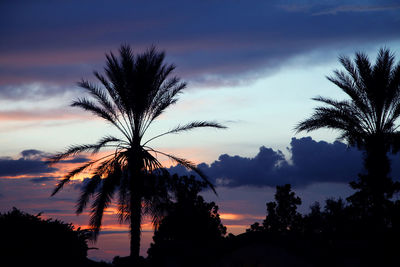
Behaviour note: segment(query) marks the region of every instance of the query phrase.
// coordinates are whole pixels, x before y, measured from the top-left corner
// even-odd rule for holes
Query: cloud
[[[350,148],[346,145],[340,142],[328,143],[324,141],[316,142],[310,137],[298,139],[292,138],[290,152],[291,150],[293,166],[288,167],[286,171],[288,175],[292,176],[294,180],[294,184],[302,184],[302,181],[306,181],[306,183],[322,182],[337,182],[346,183],[356,179],[358,173],[363,170],[362,163],[362,153],[354,148]],[[299,183],[295,181],[300,180]]]
[[[34,4],[26,3],[25,9],[12,2],[1,5],[3,12],[0,23],[5,26],[0,28],[0,34],[7,37],[0,45],[0,80],[3,85],[18,85],[38,82],[67,83],[72,84],[81,78],[92,78],[91,71],[95,69],[101,71],[104,64],[104,53],[111,50],[116,51],[121,43],[130,43],[136,53],[153,44],[167,51],[167,61],[176,63],[178,75],[191,82],[215,86],[228,84],[233,85],[250,76],[264,75],[277,70],[290,59],[296,56],[307,54],[322,47],[329,48],[336,51],[338,46],[361,46],[399,39],[397,30],[400,26],[398,3],[390,1],[384,6],[377,1],[368,1],[368,5],[360,1],[265,1],[261,0],[239,1],[201,1],[191,2],[180,0],[172,2],[157,0],[149,2],[104,1],[101,5],[73,0],[56,4],[50,1],[41,1]],[[334,16],[313,16],[313,14],[337,14]],[[377,17],[375,11],[381,12]],[[54,91],[62,94],[61,90]]]
[[[60,170],[58,168],[49,166],[46,161],[50,154],[39,150],[33,149],[27,149],[29,150],[24,150],[20,153],[21,157],[17,159],[14,159],[10,157],[0,157],[0,178],[3,177],[28,176],[28,177],[33,176],[41,175],[41,177],[31,179],[32,182],[37,183],[52,180],[58,177],[50,176]],[[70,164],[81,163],[87,162],[90,159],[83,157],[75,157],[77,158],[68,159],[60,161],[60,163]]]
[[[41,160],[20,158],[16,160],[11,158],[0,158],[0,176],[9,176],[30,175],[45,174],[57,172],[57,168],[47,166],[45,162]]]
[[[338,13],[345,12],[381,12],[391,10],[395,10],[400,9],[400,5],[379,6],[361,5],[343,5],[345,6],[340,6],[316,13],[312,14],[315,15],[337,15]]]
[[[59,108],[49,108],[45,109],[32,107],[30,110],[10,110],[4,111],[0,110],[0,121],[5,122],[15,122],[17,121],[26,123],[23,126],[27,126],[26,122],[34,122],[34,126],[41,122],[48,121],[58,122],[57,125],[67,123],[74,120],[79,120],[98,119],[91,114],[87,112],[82,112],[76,108],[67,108],[63,107]]]
[[[63,160],[59,163],[84,163],[88,161],[89,161],[89,159],[84,157],[78,157],[71,159],[67,160]]]
[[[20,154],[22,155],[23,159],[30,159],[35,160],[42,158],[47,155],[43,152],[39,150],[33,149],[29,149],[27,150],[23,150]]]
[[[207,168],[207,172],[212,177],[216,177],[216,183],[219,184],[231,186],[250,185],[263,185],[265,177],[270,177],[275,180],[277,176],[277,171],[285,165],[287,164],[283,154],[281,151],[275,151],[269,148],[261,147],[258,153],[254,158],[245,158],[238,156],[230,156],[226,154],[220,156],[218,160],[214,162]]]
[[[10,101],[14,101],[27,100],[31,102],[33,101],[48,100],[52,98],[56,98],[60,99],[62,97],[69,98],[72,96],[81,94],[84,90],[75,85],[75,83],[70,83],[64,86],[62,80],[58,76],[55,83],[54,81],[21,83],[17,80],[13,81],[4,80],[0,81],[0,98],[2,101],[6,100]],[[29,76],[22,72],[18,72],[17,76],[24,79]],[[45,70],[46,79],[50,78],[48,77],[49,73]],[[35,79],[41,80],[38,75]],[[80,76],[75,76],[78,81]],[[2,74],[0,66],[0,77]]]
[[[49,176],[47,177],[42,177],[34,178],[30,179],[31,182],[36,183],[45,183],[50,181],[54,181],[54,180],[59,177]]]
[[[272,187],[283,184],[289,183],[298,187],[302,187],[318,183],[347,183],[356,179],[358,174],[363,172],[362,159],[362,152],[353,148],[349,148],[344,144],[340,142],[328,143],[324,141],[317,142],[310,137],[300,138],[302,139],[293,138],[290,144],[291,160],[286,159],[281,151],[276,151],[270,148],[261,147],[257,155],[253,158],[249,158],[238,156],[221,155],[218,159],[209,165],[204,163],[197,166],[208,175],[213,183],[220,186],[234,187],[243,186],[254,186],[258,187],[267,186]],[[170,173],[177,173],[182,175],[189,174],[182,166],[169,167]],[[400,174],[400,168],[393,168],[392,176],[398,178]],[[391,157],[393,166],[398,166],[400,161],[397,157]]]
[[[395,1],[387,1],[384,4],[380,1],[356,1],[351,1],[292,1],[286,4],[278,4],[279,8],[288,12],[299,13],[297,12],[305,13],[309,13],[313,15],[337,15],[338,13],[353,12],[372,12],[395,11],[400,8],[400,5]]]
[[[34,211],[38,213],[42,213],[42,215],[49,213],[53,214],[58,213],[64,213],[69,212],[69,210],[61,209],[35,209]]]

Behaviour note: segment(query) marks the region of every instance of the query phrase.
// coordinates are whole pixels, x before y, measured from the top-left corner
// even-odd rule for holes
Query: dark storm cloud
[[[49,167],[42,159],[41,151],[36,151],[39,153],[28,154],[22,155],[22,157],[18,159],[14,159],[9,157],[0,158],[0,176],[8,176],[29,175],[33,175],[45,173],[55,173],[58,169],[53,167]]]
[[[60,177],[48,176],[48,177],[44,177],[34,178],[30,179],[31,182],[36,183],[43,183],[51,181],[53,181],[58,178]]]
[[[36,209],[32,210],[35,211],[37,213],[47,214],[50,213],[52,214],[63,213],[69,212],[69,210],[57,209]]]
[[[217,184],[232,186],[249,185],[253,185],[257,186],[265,184],[265,177],[270,177],[271,179],[270,183],[277,183],[273,181],[277,179],[279,175],[277,171],[287,165],[284,156],[281,151],[275,151],[269,148],[260,147],[258,154],[253,158],[245,158],[238,156],[230,156],[226,154],[220,156],[218,160],[213,162],[207,169],[203,168],[209,176],[216,178]]]
[[[253,158],[248,158],[237,156],[221,155],[218,160],[214,161],[211,165],[203,164],[197,166],[206,173],[216,185],[232,187],[243,186],[274,186],[288,183],[300,187],[320,183],[347,183],[356,179],[358,174],[363,172],[362,161],[362,153],[354,148],[349,148],[344,144],[340,142],[328,143],[324,141],[314,141],[309,137],[299,139],[293,138],[290,145],[291,159],[290,163],[285,159],[281,151],[275,151],[269,148],[261,147],[257,155]],[[393,167],[394,165],[392,176],[397,179],[400,174],[400,169],[398,168],[400,161],[399,157],[391,157]],[[182,166],[170,167],[170,173],[189,174]]]
[[[287,168],[282,170],[282,174],[292,177],[293,183],[300,185],[309,183],[324,182],[340,182],[345,183],[357,179],[357,174],[363,171],[362,164],[362,153],[354,148],[350,148],[346,145],[340,142],[328,143],[324,141],[317,142],[311,139],[311,137],[298,139],[292,138],[290,152],[291,150],[293,165]]]
[[[59,168],[51,167],[49,166],[46,161],[50,154],[39,150],[33,149],[23,150],[20,154],[22,156],[18,159],[14,159],[10,157],[0,157],[0,177],[9,176],[30,175],[47,174],[51,174],[56,172]],[[82,157],[75,158],[61,161],[60,163],[70,163],[70,164],[87,162],[89,159]],[[38,183],[51,180],[57,177],[46,177],[34,178],[30,180],[33,182]]]
[[[266,71],[273,71],[280,68],[291,57],[323,48],[333,49],[350,46],[354,49],[367,43],[380,44],[399,39],[400,17],[399,3],[395,1],[325,1],[264,1],[259,0],[247,1],[137,1],[78,1],[17,1],[1,2],[0,7],[2,13],[0,17],[0,35],[4,37],[0,43],[0,80],[3,85],[18,84],[36,81],[43,82],[73,83],[83,77],[88,78],[92,69],[101,70],[104,60],[104,53],[118,48],[121,43],[131,43],[135,51],[141,51],[150,44],[154,44],[167,51],[168,59],[178,66],[177,70],[182,77],[197,84],[223,84],[227,78],[239,80],[244,75],[265,75]]]
[[[84,157],[78,157],[76,158],[67,160],[63,160],[59,163],[84,163],[88,161],[89,161],[89,159]]]

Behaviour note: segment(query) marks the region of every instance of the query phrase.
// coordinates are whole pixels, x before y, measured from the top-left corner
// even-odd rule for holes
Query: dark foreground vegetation
[[[175,174],[172,179],[175,183],[173,194],[174,200],[167,204],[166,215],[160,222],[154,234],[147,258],[141,258],[132,264],[130,257],[115,257],[112,263],[96,262],[87,259],[88,241],[92,236],[89,230],[74,229],[73,225],[50,219],[44,220],[38,215],[29,215],[16,209],[0,215],[2,266],[183,266],[397,266],[400,234],[400,201],[390,201],[390,207],[385,213],[384,226],[377,228],[374,220],[368,220],[360,210],[349,202],[341,199],[327,199],[323,209],[317,202],[311,206],[308,214],[303,215],[296,211],[302,200],[292,191],[290,184],[276,187],[275,201],[266,203],[267,214],[264,222],[256,222],[249,227],[245,233],[235,236],[231,234],[226,235],[226,229],[221,222],[216,204],[205,201],[199,193],[206,185],[192,177],[179,177]]]
[[[32,215],[22,212],[14,207],[9,213],[0,214],[0,266],[42,266],[91,266],[87,256],[88,246],[87,242],[91,234],[88,230],[75,229],[72,224],[62,222],[58,220],[46,219],[42,219],[40,215]]]

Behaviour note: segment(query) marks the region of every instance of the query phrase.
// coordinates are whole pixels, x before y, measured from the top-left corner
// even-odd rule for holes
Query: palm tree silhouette
[[[345,140],[351,146],[355,146],[364,151],[364,166],[367,173],[359,176],[359,181],[351,183],[352,188],[361,190],[349,199],[362,206],[372,208],[371,212],[376,215],[382,211],[382,206],[393,194],[395,189],[394,184],[388,176],[390,172],[390,163],[387,154],[393,148],[397,149],[394,145],[398,143],[399,135],[397,120],[400,115],[400,64],[394,65],[394,55],[388,48],[380,48],[375,65],[371,64],[367,55],[360,52],[356,53],[354,62],[347,57],[342,56],[338,59],[347,72],[335,70],[333,76],[327,78],[349,96],[349,100],[338,101],[320,96],[312,99],[324,103],[324,106],[317,107],[311,117],[299,123],[295,128],[297,132],[304,131],[308,132],[321,128],[328,128],[340,131],[340,140]]]
[[[157,158],[157,154],[163,155],[195,172],[215,191],[213,186],[202,172],[190,161],[167,153],[156,150],[148,146],[149,142],[164,135],[177,133],[203,127],[226,128],[216,122],[197,121],[175,127],[168,131],[143,141],[146,132],[154,121],[170,106],[177,102],[179,93],[187,86],[178,77],[170,77],[175,67],[164,63],[165,54],[152,47],[142,54],[133,55],[130,46],[121,46],[119,59],[112,54],[106,55],[105,77],[97,72],[93,73],[101,83],[100,87],[85,80],[77,84],[88,91],[92,98],[79,98],[73,102],[72,106],[84,109],[105,120],[117,128],[123,137],[121,138],[109,135],[103,137],[96,144],[75,145],[50,158],[50,163],[56,163],[63,159],[85,152],[97,153],[102,149],[106,148],[112,149],[112,153],[97,159],[92,160],[69,172],[57,185],[51,195],[55,194],[76,175],[90,168],[93,170],[91,179],[83,188],[76,207],[77,214],[81,213],[92,197],[90,224],[96,237],[100,229],[104,210],[109,206],[115,193],[118,192],[119,197],[118,206],[120,222],[130,221],[130,256],[134,261],[139,257],[141,225],[142,216],[147,213],[152,216],[155,224],[159,221],[160,210],[158,206],[167,196],[165,184],[166,171]]]

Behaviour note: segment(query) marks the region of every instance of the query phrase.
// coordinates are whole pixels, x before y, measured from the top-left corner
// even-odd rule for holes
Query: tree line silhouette
[[[340,101],[320,96],[313,99],[322,103],[309,118],[299,123],[295,128],[297,132],[327,128],[337,130],[340,134],[339,139],[362,150],[365,170],[350,185],[356,192],[345,200],[327,199],[323,210],[318,202],[313,205],[309,214],[303,215],[296,211],[301,202],[289,184],[276,187],[275,201],[266,203],[267,216],[262,223],[254,222],[245,233],[237,236],[227,234],[218,214],[218,208],[213,202],[208,203],[198,194],[204,189],[216,190],[205,174],[190,161],[149,147],[149,142],[162,136],[205,127],[226,128],[219,123],[206,121],[196,121],[181,125],[153,137],[145,135],[155,120],[170,106],[176,103],[179,95],[187,86],[172,74],[175,66],[164,63],[165,54],[152,47],[142,54],[134,55],[129,46],[121,46],[118,58],[111,53],[106,56],[105,75],[93,72],[100,85],[83,80],[77,84],[86,90],[90,96],[77,99],[71,105],[84,109],[105,120],[120,131],[122,138],[108,135],[93,144],[72,146],[50,158],[51,165],[64,159],[88,152],[96,154],[103,149],[113,149],[111,153],[85,163],[71,171],[58,184],[51,195],[56,193],[76,175],[92,167],[91,179],[83,186],[76,210],[77,214],[81,213],[92,199],[90,221],[92,238],[96,238],[101,228],[103,213],[116,195],[120,223],[128,222],[130,227],[130,257],[115,257],[113,266],[245,266],[250,265],[267,266],[388,266],[396,263],[396,251],[399,247],[400,203],[394,196],[400,189],[400,184],[391,179],[388,153],[397,153],[400,148],[400,141],[398,119],[400,115],[400,63],[395,64],[394,54],[387,48],[380,49],[374,65],[365,53],[356,53],[354,61],[344,56],[338,58],[345,71],[336,70],[328,79],[348,95],[349,99]],[[155,229],[154,237],[146,259],[139,256],[141,223],[144,213],[152,216]],[[201,178],[170,175],[158,160],[157,155],[163,155],[195,172]],[[14,210],[6,214],[1,214],[1,230],[7,228],[14,217],[29,218],[32,225],[41,218]],[[75,231],[71,228],[63,231],[80,236],[80,259],[86,257],[88,236],[79,229]],[[21,250],[32,258],[40,252],[21,246]],[[10,235],[2,243],[14,242]],[[96,264],[87,261],[81,264]]]
[[[245,233],[237,235],[227,234],[226,227],[222,224],[218,212],[218,206],[213,202],[207,202],[199,194],[207,185],[193,177],[174,175],[168,178],[175,184],[170,189],[173,196],[163,209],[165,213],[154,232],[153,241],[150,246],[147,258],[139,257],[133,264],[130,257],[116,256],[112,263],[96,262],[87,259],[88,242],[92,237],[91,230],[74,229],[73,225],[57,221],[40,219],[40,214],[35,216],[24,213],[16,209],[4,214],[0,214],[2,261],[7,266],[55,266],[130,266],[396,266],[398,262],[398,255],[400,232],[400,200],[392,201],[391,210],[385,214],[385,225],[379,230],[373,222],[360,217],[359,210],[352,203],[341,199],[327,199],[323,208],[318,201],[312,205],[309,213],[303,215],[296,211],[301,202],[289,184],[276,187],[275,200],[266,203],[266,217],[262,223],[256,222],[248,227]]]

